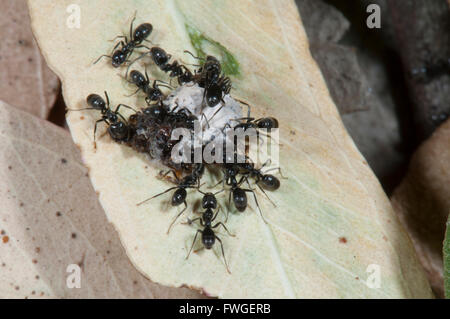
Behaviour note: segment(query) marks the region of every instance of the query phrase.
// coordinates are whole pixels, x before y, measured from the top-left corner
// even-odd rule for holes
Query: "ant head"
[[[126,58],[126,54],[124,53],[120,50],[117,50],[113,53],[112,58],[112,63],[113,67],[118,67],[125,62]]]
[[[157,66],[165,65],[169,61],[170,57],[162,48],[156,47],[152,47],[150,51],[151,55],[153,60]]]
[[[146,79],[142,73],[136,70],[132,70],[130,73],[131,82],[135,84],[139,87],[140,87],[146,84],[147,83]]]
[[[214,194],[210,192],[206,193],[205,193],[202,199],[202,208],[205,209],[216,209],[217,205],[217,200]]]
[[[150,23],[144,23],[140,25],[135,29],[133,38],[135,41],[140,43],[141,42],[145,39],[152,33],[153,27]]]
[[[103,98],[97,94],[90,94],[87,98],[86,100],[88,105],[93,108],[98,110],[102,110],[106,108],[106,104]]]

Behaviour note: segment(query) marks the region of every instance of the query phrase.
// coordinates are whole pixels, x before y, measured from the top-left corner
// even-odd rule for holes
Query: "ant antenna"
[[[179,188],[176,186],[174,187],[172,187],[158,194],[146,199],[146,200],[140,202],[135,206],[139,206],[149,201],[154,198],[164,194],[174,189]]]

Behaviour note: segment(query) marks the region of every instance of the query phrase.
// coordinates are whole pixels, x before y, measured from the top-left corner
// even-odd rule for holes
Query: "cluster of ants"
[[[222,66],[218,59],[210,55],[205,58],[195,57],[190,51],[185,51],[200,61],[198,69],[192,72],[184,65],[176,61],[170,62],[172,57],[161,48],[156,46],[150,47],[144,44],[152,32],[153,28],[150,23],[144,23],[133,29],[134,17],[130,25],[129,38],[124,35],[115,38],[123,38],[114,47],[112,55],[102,55],[93,63],[96,64],[103,56],[109,58],[113,67],[117,68],[128,64],[125,78],[131,84],[136,86],[136,90],[132,95],[140,91],[144,93],[147,106],[138,111],[127,105],[120,104],[113,110],[110,106],[108,94],[104,91],[106,99],[97,94],[90,94],[86,100],[89,107],[78,110],[99,110],[102,117],[95,122],[94,133],[94,147],[97,126],[100,122],[107,123],[107,132],[114,141],[130,146],[137,151],[148,154],[151,158],[159,160],[170,169],[164,174],[160,173],[160,177],[168,179],[177,185],[136,205],[140,205],[154,198],[174,190],[171,200],[172,207],[184,204],[183,210],[174,218],[167,231],[168,234],[175,221],[187,210],[187,189],[194,188],[203,195],[201,205],[204,210],[201,216],[192,220],[188,219],[187,223],[191,224],[198,221],[203,228],[197,230],[187,257],[188,258],[199,234],[204,248],[211,249],[216,240],[220,243],[223,258],[228,272],[230,272],[225,256],[222,242],[213,229],[222,226],[230,236],[233,236],[222,222],[214,223],[220,209],[216,198],[217,194],[229,188],[229,204],[233,200],[234,205],[239,212],[244,212],[248,204],[247,193],[252,193],[260,214],[264,221],[256,196],[249,182],[251,178],[266,196],[265,190],[274,191],[280,187],[280,180],[273,175],[261,172],[264,165],[258,169],[246,154],[239,162],[237,150],[230,155],[223,152],[223,162],[208,164],[204,161],[200,163],[175,163],[171,158],[172,148],[180,141],[171,139],[172,131],[177,128],[194,129],[194,123],[199,118],[186,108],[171,108],[162,102],[168,97],[161,91],[160,87],[173,88],[165,82],[157,80],[151,82],[146,71],[142,73],[136,70],[129,71],[134,62],[149,55],[155,65],[172,79],[176,79],[179,85],[197,84],[203,91],[202,107],[215,107],[220,103],[225,106],[224,96],[231,92],[231,80],[222,71]],[[237,123],[233,128],[270,129],[278,128],[278,121],[272,117],[257,119],[250,117],[250,106],[240,100],[249,108],[247,117],[234,119]],[[223,184],[223,189],[215,193],[200,191],[200,181],[206,169],[217,167],[223,172],[223,179],[215,185]],[[127,119],[119,112],[121,107],[130,109],[135,112]],[[146,51],[133,61],[129,60],[134,51],[140,48]],[[172,171],[174,179],[166,177]],[[245,181],[249,188],[242,187]],[[275,168],[281,173],[280,168]]]

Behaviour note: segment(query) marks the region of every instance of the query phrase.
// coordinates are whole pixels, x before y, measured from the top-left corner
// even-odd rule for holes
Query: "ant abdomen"
[[[136,70],[132,70],[130,73],[131,82],[140,88],[143,88],[148,85],[148,82],[145,77],[142,73]]]
[[[105,109],[106,105],[106,104],[104,100],[100,95],[96,94],[90,94],[87,98],[86,100],[88,105],[93,108],[97,110],[101,110]]]
[[[214,245],[216,236],[214,232],[211,228],[207,227],[202,231],[202,242],[203,244],[206,249],[211,249],[213,246]]]
[[[232,191],[233,201],[237,210],[241,212],[242,212],[246,209],[247,205],[247,196],[245,191],[240,188],[236,188]]]
[[[136,28],[134,32],[134,36],[133,39],[138,43],[140,43],[148,37],[152,32],[153,28],[152,24],[148,23],[143,23]]]
[[[171,202],[172,206],[177,206],[185,202],[186,196],[187,198],[187,193],[185,189],[183,188],[178,188],[173,194]]]
[[[267,175],[263,175],[261,180],[259,182],[260,185],[265,189],[272,191],[277,190],[280,186],[280,182],[278,178],[270,174],[265,174]]]
[[[265,129],[269,130],[274,128],[278,128],[278,121],[276,118],[272,117],[266,117],[268,118],[263,118],[259,120],[258,120],[257,124],[258,128]]]
[[[150,51],[152,59],[157,66],[161,66],[167,64],[170,58],[170,54],[169,56],[162,48],[158,47],[152,47]]]

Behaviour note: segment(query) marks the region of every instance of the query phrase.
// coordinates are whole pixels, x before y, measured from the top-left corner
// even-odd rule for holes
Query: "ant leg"
[[[274,207],[278,207],[276,205],[270,198],[264,190],[258,183],[257,185],[258,187],[266,197],[272,204]]]
[[[107,102],[107,106],[109,109],[110,103],[109,96],[108,95],[106,89],[104,92]]]
[[[281,172],[281,168],[279,167],[275,167],[277,168],[273,168],[269,169],[265,172],[263,173],[266,174],[266,173],[274,170],[278,170],[278,171],[280,175],[283,179],[288,179],[288,178],[284,176]]]
[[[223,180],[220,181],[211,187],[209,187],[210,189],[215,187],[219,185],[219,184],[223,182]],[[223,190],[222,189],[222,191],[223,191]]]
[[[96,108],[88,107],[90,108],[86,108],[76,109],[66,108],[67,111],[77,111],[88,110],[92,110]]]
[[[216,224],[212,227],[210,228],[217,228],[218,226],[222,226],[230,236],[235,237],[235,234],[230,233],[228,229],[226,227],[222,222],[220,222]]]
[[[124,35],[121,35],[117,36],[114,38],[110,40],[107,41],[113,42],[120,38],[125,39],[125,42],[128,42],[127,38],[128,37]]]
[[[221,105],[219,109],[215,112],[209,120],[210,122],[212,120],[217,113],[221,111],[221,110],[224,106],[224,103],[221,103]]]
[[[190,255],[191,252],[196,240],[198,233],[202,233],[202,231],[198,229],[195,236],[190,249],[188,255],[187,254],[186,259],[188,259]]]
[[[193,223],[198,220],[202,221],[200,220],[202,220],[201,217],[198,217],[196,218],[192,220],[191,221],[188,217],[188,221],[187,224],[191,225]]]
[[[184,209],[174,218],[167,231],[167,234],[169,234],[169,233],[171,229],[171,228],[175,222],[184,212],[187,208],[187,204],[185,200],[184,202],[184,206],[185,205]]]
[[[135,92],[129,95],[125,95],[126,97],[130,97],[138,93],[141,89],[142,88],[138,88]],[[133,82],[128,82],[131,83]]]
[[[145,45],[140,44],[142,45],[138,45],[134,47],[137,48],[145,48],[149,50],[149,51],[152,49]]]
[[[146,79],[146,82],[149,83],[150,83],[149,77],[147,71],[147,66],[145,66],[144,71]]]
[[[255,119],[252,117],[242,117],[240,118],[231,119],[231,120],[236,121],[247,120],[247,123],[249,123]]]
[[[153,45],[155,44],[151,41],[147,39],[143,39],[143,41],[147,42]]]
[[[169,85],[163,84],[156,84],[156,82],[161,82],[165,83],[162,81],[158,80],[154,80],[153,84],[153,88],[158,89],[159,89],[160,86],[165,87],[171,89],[173,89],[173,86],[170,86],[170,83]],[[170,80],[172,80],[171,78]]]
[[[237,101],[247,106],[248,108],[247,117],[250,117],[250,112],[251,114],[250,108],[251,108],[249,104],[239,99],[236,99]]]
[[[227,270],[227,271],[230,275],[231,273],[230,271],[225,257],[223,245],[221,240],[216,234],[215,237],[219,242],[221,246],[222,253],[225,263]]]
[[[147,199],[143,201],[138,203],[137,206],[139,206],[144,203],[154,198],[164,194],[174,189],[178,188],[178,186],[174,187],[172,187],[168,189],[167,190],[162,192]]]
[[[130,40],[133,40],[132,33],[133,28],[133,24],[136,18],[136,15],[137,11],[135,11],[134,14],[133,18],[130,24],[130,31],[129,29],[130,35]]]
[[[129,63],[129,64],[126,71],[125,77],[127,78],[128,76],[129,70],[132,65],[137,61],[141,59],[146,55],[150,54],[150,50],[149,52],[142,53],[139,57]]]
[[[212,218],[211,221],[214,221],[216,218],[220,210],[220,205],[217,211]]]
[[[258,208],[258,212],[259,211],[262,218],[265,223],[267,224],[267,222],[263,215],[258,202],[257,199],[256,195],[254,191],[255,190],[249,189],[242,189],[246,192],[250,192],[252,193],[256,204]],[[249,183],[247,178],[246,177],[246,181],[250,188],[251,188],[250,183]]]
[[[205,119],[207,126],[208,130],[210,127],[210,125],[208,120],[205,114],[203,113],[202,112],[201,119],[201,120]]]
[[[93,136],[94,138],[93,137],[94,143],[94,147],[96,150],[96,132],[98,123],[103,122],[107,123],[108,124],[109,124],[106,119],[102,118],[104,119],[97,120],[95,123]]]
[[[203,58],[199,57],[192,55],[194,54],[187,50],[184,50],[184,53],[188,53],[190,55],[194,58],[200,60],[206,60]]]
[[[136,110],[129,106],[124,104],[119,104],[114,112],[114,113],[118,114],[118,112],[120,108],[120,107],[124,107],[128,109],[135,111],[133,112],[137,112]]]
[[[116,44],[111,51],[111,53],[115,53],[114,52],[121,43],[123,48],[124,44],[124,42],[122,41],[121,41],[117,43]],[[116,39],[120,37],[125,37],[125,43],[126,42],[128,42],[127,38],[126,37],[127,36],[117,36]],[[113,40],[109,40],[111,41],[115,41],[115,39]]]
[[[102,55],[94,62],[92,63],[95,64],[102,58],[104,57],[113,58],[111,56],[107,55]]]

